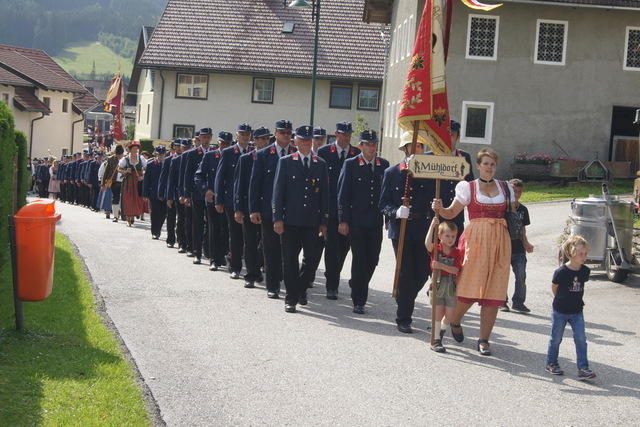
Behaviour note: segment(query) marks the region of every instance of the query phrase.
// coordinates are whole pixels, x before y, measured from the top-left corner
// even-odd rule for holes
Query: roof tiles
[[[221,0],[169,0],[164,12],[139,63],[142,67],[209,71],[259,73],[298,76],[311,76],[314,36],[314,27],[311,8],[286,8],[281,0],[236,0],[232,2]],[[380,80],[384,77],[385,45],[382,27],[362,22],[364,0],[328,0],[321,3],[319,48],[318,53],[318,77],[370,80]],[[296,24],[293,33],[282,33],[282,27],[285,22],[292,22]]]

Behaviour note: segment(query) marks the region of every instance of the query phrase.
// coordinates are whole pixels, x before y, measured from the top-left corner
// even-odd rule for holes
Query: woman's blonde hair
[[[562,252],[565,258],[568,259],[575,255],[576,252],[579,247],[584,247],[588,248],[589,246],[588,242],[582,236],[576,235],[568,237],[565,241],[562,246]]]
[[[498,156],[496,152],[491,148],[482,148],[477,154],[476,157],[476,163],[479,164],[481,163],[483,157],[489,157],[493,159],[496,163],[497,165],[498,161]]]

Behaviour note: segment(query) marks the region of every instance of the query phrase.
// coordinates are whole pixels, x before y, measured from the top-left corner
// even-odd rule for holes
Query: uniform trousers
[[[73,203],[75,199],[75,188],[74,184],[70,183],[66,183],[68,184],[65,184],[67,190],[66,191],[66,201],[69,203]]]
[[[166,200],[161,202],[165,206],[166,210],[167,237],[166,240],[167,244],[171,245],[175,245],[176,241],[176,207],[174,203],[170,208],[166,205]]]
[[[150,217],[151,221],[151,232],[152,236],[160,236],[163,225],[166,217],[167,211],[166,203],[156,198],[150,199],[151,209]]]
[[[244,278],[247,281],[262,281],[262,275],[260,268],[262,264],[261,259],[263,257],[262,252],[259,247],[260,243],[261,231],[260,225],[251,223],[249,215],[245,215],[242,226],[244,247],[244,256],[246,271]]]
[[[419,292],[425,285],[431,272],[430,267],[430,258],[424,243],[424,239],[417,240],[405,240],[398,289],[398,294],[396,298],[397,306],[397,315],[396,322],[400,325],[410,325],[412,322],[412,315],[414,310],[415,300]],[[398,240],[392,240],[395,254],[397,254]]]
[[[66,184],[65,184],[61,182],[60,185],[60,200],[64,202],[66,202]]]
[[[97,204],[99,192],[100,190],[100,186],[94,183],[90,189],[91,195],[91,208],[97,210],[98,208]]]
[[[299,256],[301,249],[306,253],[311,254],[317,251],[317,238],[319,230],[319,226],[305,227],[307,226],[295,226],[284,224],[284,232],[281,236],[284,280],[286,291],[285,303],[293,305],[298,304],[300,296],[303,296],[307,289],[308,279],[301,274],[299,264]]]
[[[371,279],[377,266],[381,249],[383,234],[382,227],[362,227],[352,226],[349,231],[352,255],[351,278],[349,282],[351,289],[351,297],[354,305],[365,305],[367,301],[369,285]]]
[[[338,232],[338,217],[330,217],[328,222],[327,235],[325,243],[325,254],[324,252],[326,286],[327,290],[337,290],[339,285],[340,275],[347,254],[349,250],[349,238],[339,233]]]
[[[267,290],[271,292],[279,292],[280,288],[280,283],[283,279],[282,254],[282,250],[280,236],[273,230],[273,222],[266,220],[263,217],[261,226],[262,228],[262,243],[263,247]]]
[[[227,221],[225,215],[217,212],[213,204],[207,204],[206,208],[208,227],[208,239],[210,251],[210,263],[220,266],[226,265],[226,256],[228,252],[229,237]]]
[[[176,213],[177,217],[176,228],[177,241],[180,248],[186,250],[190,250],[187,244],[185,228],[185,214],[184,212],[185,208],[183,204],[180,204],[178,200],[173,200],[176,207]]]
[[[203,238],[204,228],[205,206],[204,200],[199,200],[191,199],[193,206],[191,209],[192,225],[192,251],[197,259],[202,257]]]
[[[47,198],[48,196],[48,190],[49,180],[41,180],[38,184],[38,189],[39,197],[42,198]]]
[[[325,238],[319,234],[316,244],[312,253],[308,253],[304,252],[300,269],[301,276],[307,280],[308,287],[311,287],[315,281],[317,270],[321,260],[325,246]]]
[[[225,207],[224,211],[226,215],[227,219],[229,234],[229,245],[231,256],[230,267],[230,271],[239,273],[242,269],[243,246],[244,246],[242,225],[236,222],[235,219],[233,209]]]
[[[193,252],[193,207],[184,205],[184,223],[185,237],[187,244],[186,248],[188,252]]]

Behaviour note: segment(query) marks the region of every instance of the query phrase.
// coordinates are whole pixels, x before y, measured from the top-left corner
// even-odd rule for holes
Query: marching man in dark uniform
[[[218,139],[219,149],[211,150],[204,154],[202,161],[195,175],[195,182],[204,197],[206,205],[206,210],[208,226],[208,240],[210,255],[210,271],[216,271],[222,266],[226,265],[226,257],[228,250],[229,239],[226,218],[223,213],[218,213],[214,207],[215,181],[217,169],[222,155],[221,151],[231,146],[234,138],[230,132],[221,131],[218,135]]]
[[[301,249],[310,254],[317,249],[317,239],[318,233],[326,234],[328,220],[329,188],[327,164],[318,156],[311,153],[313,130],[310,126],[303,126],[296,129],[295,141],[298,151],[279,160],[274,185],[272,207],[273,211],[274,231],[281,236],[282,242],[284,280],[286,289],[285,312],[296,313],[296,304],[306,305],[307,301],[306,292],[308,279],[301,277],[298,260]]]
[[[99,210],[97,205],[99,190],[100,192],[100,184],[98,176],[98,172],[102,163],[103,159],[103,152],[98,150],[95,154],[95,159],[90,162],[88,168],[89,169],[87,182],[89,189],[90,195],[89,199],[89,203],[91,210],[98,212]]]
[[[216,175],[215,184],[215,208],[220,213],[225,213],[229,230],[231,259],[229,269],[232,279],[239,279],[242,268],[243,244],[242,226],[236,222],[234,213],[233,200],[233,184],[236,166],[241,155],[251,151],[249,144],[251,137],[252,127],[244,122],[238,126],[236,134],[237,138],[236,144],[222,151],[222,154]]]
[[[399,331],[405,333],[412,333],[411,323],[416,298],[419,292],[424,286],[430,274],[430,259],[424,243],[433,215],[430,204],[435,195],[435,188],[434,181],[429,179],[410,179],[410,207],[403,206],[402,201],[408,169],[408,158],[391,167],[385,171],[379,207],[389,220],[389,228],[388,235],[391,240],[396,254],[400,235],[400,220],[404,218],[408,219],[407,224],[397,298],[396,301],[398,305],[396,323]],[[402,138],[399,148],[408,155],[412,134],[406,131]],[[422,154],[425,148],[419,142],[416,146],[415,154]]]
[[[59,163],[58,169],[57,178],[60,182],[60,196],[59,200],[62,202],[66,202],[66,187],[64,183],[67,164],[68,164],[68,156],[61,156],[61,160]]]
[[[263,277],[260,269],[261,261],[263,255],[259,247],[261,234],[260,225],[252,222],[250,218],[249,203],[250,182],[253,168],[257,154],[256,150],[260,150],[264,148],[268,145],[271,134],[267,128],[263,127],[259,127],[253,131],[254,151],[241,156],[235,172],[234,187],[234,209],[236,221],[241,224],[243,229],[244,251],[244,257],[247,274],[245,276],[245,288],[251,288],[255,287],[255,282],[263,282]]]
[[[338,296],[338,290],[340,275],[349,247],[348,237],[338,233],[337,185],[340,172],[346,159],[353,158],[359,154],[360,150],[350,144],[353,129],[351,122],[338,122],[336,126],[336,143],[321,147],[318,151],[318,155],[327,163],[329,182],[329,219],[325,247],[325,261],[326,295],[327,299],[336,300]]]
[[[186,232],[185,223],[185,217],[184,204],[180,203],[180,198],[183,197],[182,190],[179,185],[180,178],[180,170],[183,153],[191,148],[191,139],[182,137],[179,155],[171,161],[167,186],[167,205],[169,208],[175,205],[176,209],[177,222],[176,227],[177,240],[179,245],[178,253],[185,253],[191,249],[190,234]]]
[[[249,209],[252,223],[260,225],[262,230],[262,241],[264,254],[267,292],[268,298],[279,299],[280,283],[283,279],[282,262],[282,251],[280,237],[273,229],[272,203],[275,175],[279,159],[295,152],[296,148],[290,144],[292,129],[292,123],[287,120],[280,120],[276,122],[275,142],[267,147],[257,151],[253,166],[250,182],[249,199]]]
[[[173,248],[176,242],[176,207],[174,203],[168,201],[170,200],[167,196],[170,171],[172,161],[180,154],[181,148],[181,139],[175,139],[171,145],[171,155],[164,159],[158,183],[158,200],[164,204],[166,212],[167,234],[166,242],[168,248]]]
[[[354,313],[361,314],[365,313],[364,307],[367,301],[369,284],[378,263],[382,243],[383,225],[383,218],[378,206],[379,202],[384,171],[389,167],[389,161],[376,156],[378,140],[376,132],[366,130],[360,134],[360,144],[361,154],[351,159],[346,160],[339,178],[338,187],[338,201],[339,233],[345,236],[349,235],[353,259],[352,264],[350,285]]]
[[[212,128],[202,128],[197,139],[199,140],[199,146],[183,154],[185,167],[185,174],[183,179],[184,187],[185,206],[191,207],[192,211],[192,229],[185,232],[192,232],[192,253],[194,257],[193,264],[201,264],[203,241],[204,235],[205,205],[204,194],[196,184],[194,179],[204,155],[207,151],[212,137]]]
[[[163,167],[164,158],[166,153],[166,148],[161,145],[155,148],[156,157],[152,160],[148,161],[143,179],[142,190],[142,196],[149,200],[151,208],[150,218],[151,224],[151,234],[153,239],[159,239],[166,215],[166,205],[164,201],[160,200],[158,191],[159,187],[160,179]]]

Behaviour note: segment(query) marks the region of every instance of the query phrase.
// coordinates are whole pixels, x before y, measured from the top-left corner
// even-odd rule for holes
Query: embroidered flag
[[[114,138],[117,140],[124,140],[126,137],[123,130],[124,120],[124,111],[123,107],[124,95],[121,75],[119,73],[112,79],[112,83],[106,95],[104,105],[104,111],[111,112],[114,118],[113,125]]]
[[[398,117],[398,123],[404,130],[412,132],[414,128],[414,122],[419,121],[419,130],[418,141],[426,145],[437,155],[450,155],[453,147],[449,130],[450,122],[445,73],[446,50],[448,43],[452,0],[426,0],[411,59],[400,110]]]
[[[463,4],[472,9],[478,10],[489,11],[494,9],[503,5],[502,3],[491,5],[482,3],[476,0],[461,0]]]

